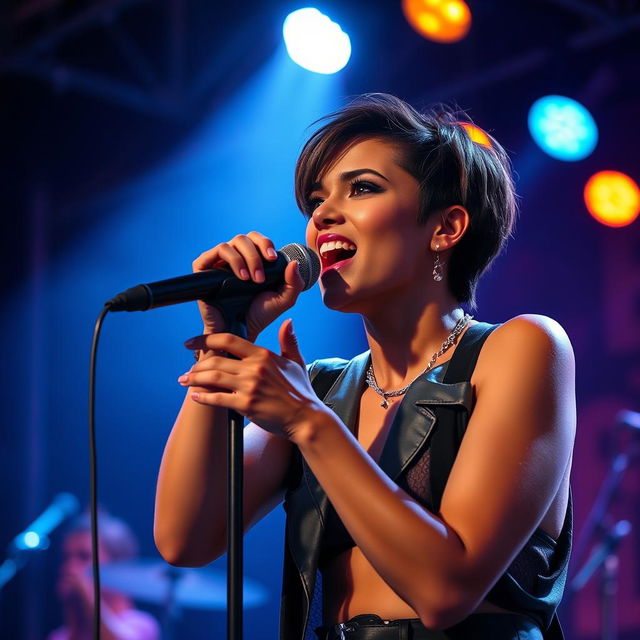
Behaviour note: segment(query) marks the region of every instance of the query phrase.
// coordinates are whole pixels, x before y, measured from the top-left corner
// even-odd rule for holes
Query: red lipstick
[[[336,248],[322,253],[320,250],[323,244],[331,242],[341,242],[355,247],[355,243],[350,239],[337,233],[324,233],[317,237],[317,249],[320,256],[322,266],[322,270],[321,274],[323,274],[329,269],[334,269],[339,270],[348,264],[353,258],[356,252],[355,249]]]
[[[318,236],[317,241],[317,246],[318,250],[323,243],[327,242],[338,241],[347,242],[350,244],[355,244],[352,240],[341,235],[334,233],[325,233]]]

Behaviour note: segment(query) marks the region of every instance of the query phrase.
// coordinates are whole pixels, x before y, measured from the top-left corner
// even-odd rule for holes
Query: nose
[[[314,224],[317,230],[325,229],[335,225],[343,223],[345,219],[343,214],[328,200],[325,200],[313,211],[312,218]]]

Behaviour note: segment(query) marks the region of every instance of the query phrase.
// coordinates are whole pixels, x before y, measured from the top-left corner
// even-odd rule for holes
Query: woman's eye
[[[307,202],[307,212],[312,213],[316,208],[322,204],[323,200],[324,199],[317,197],[313,197],[315,198],[309,198]]]
[[[382,188],[371,182],[360,180],[355,180],[350,183],[349,190],[349,195],[354,196],[381,192]],[[310,215],[324,202],[323,198],[317,196],[315,197],[309,197],[307,200],[306,213]]]
[[[353,182],[352,181],[351,189],[353,195],[357,195],[369,193],[379,192],[380,188],[376,185],[372,183],[365,181],[358,180]]]

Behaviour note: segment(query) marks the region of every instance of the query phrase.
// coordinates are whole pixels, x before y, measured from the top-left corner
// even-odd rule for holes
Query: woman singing
[[[555,613],[565,582],[572,527],[569,479],[575,426],[574,359],[569,339],[557,322],[539,315],[521,315],[496,326],[476,321],[460,307],[475,308],[476,284],[511,234],[516,208],[508,157],[495,139],[489,147],[473,142],[455,113],[421,114],[396,97],[368,94],[331,116],[306,144],[296,167],[296,198],[308,221],[306,242],[321,258],[320,288],[328,308],[362,315],[369,351],[348,361],[330,357],[305,366],[290,319],[279,327],[280,356],[254,343],[261,330],[294,303],[303,286],[295,261],[288,265],[282,290],[257,296],[248,314],[248,340],[227,334],[219,311],[201,302],[204,334],[186,342],[200,360],[178,380],[188,392],[164,452],[157,489],[155,536],[159,550],[170,564],[206,565],[226,550],[226,411],[233,408],[246,416],[244,517],[247,529],[283,499],[287,516],[280,638],[287,640],[310,638],[364,640],[436,639],[527,640],[562,637]],[[213,247],[194,262],[195,271],[227,265],[239,279],[263,281],[262,263],[276,258],[272,241],[253,231]],[[312,619],[319,603],[323,618]]]

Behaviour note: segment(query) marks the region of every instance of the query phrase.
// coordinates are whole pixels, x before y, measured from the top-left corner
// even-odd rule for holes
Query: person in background
[[[47,640],[90,640],[93,636],[93,613],[94,595],[91,574],[91,530],[89,514],[84,514],[72,521],[63,541],[62,556],[57,585],[57,594],[62,602],[64,625],[50,633]],[[136,609],[130,599],[125,594],[103,587],[101,594],[101,640],[157,640],[160,636],[158,623],[150,614]],[[137,556],[137,542],[130,528],[124,521],[102,513],[99,518],[99,560],[101,565],[119,561],[130,561]]]

